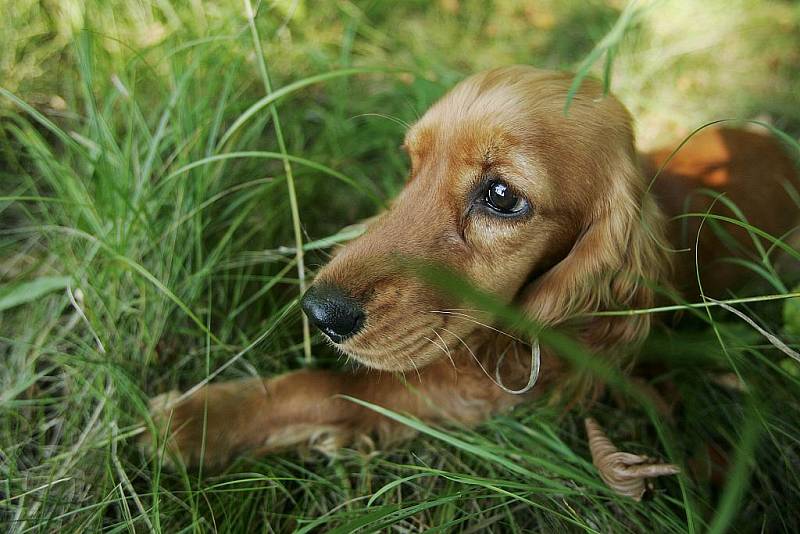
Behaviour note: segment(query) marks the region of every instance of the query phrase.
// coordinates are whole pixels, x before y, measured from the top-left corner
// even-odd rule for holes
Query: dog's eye
[[[510,215],[519,213],[525,210],[527,206],[527,202],[519,196],[505,183],[499,180],[495,180],[489,183],[485,198],[485,202],[488,207],[497,212],[504,215]]]

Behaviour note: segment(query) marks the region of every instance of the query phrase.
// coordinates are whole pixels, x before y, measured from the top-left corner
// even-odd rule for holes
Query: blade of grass
[[[606,61],[604,67],[605,76],[603,82],[604,92],[608,92],[610,88],[610,80],[614,55],[617,47],[628,30],[636,20],[642,9],[639,5],[639,0],[630,0],[626,5],[615,23],[611,29],[582,61],[578,67],[575,75],[567,93],[564,106],[564,115],[568,114],[569,108],[583,81],[588,75],[594,64],[606,53]]]
[[[299,282],[299,290],[301,295],[305,293],[306,287],[306,278],[303,245],[303,237],[294,178],[291,163],[287,156],[287,151],[279,116],[274,102],[269,105],[270,112],[276,138],[282,159],[286,177],[293,228],[295,238],[297,270]],[[260,75],[267,97],[273,93],[270,77],[268,72],[258,31],[255,22],[255,16],[250,0],[243,0],[257,58]],[[304,355],[307,364],[311,362],[312,355],[311,351],[310,328],[308,316],[301,314]]]
[[[257,101],[238,117],[223,135],[217,145],[218,152],[243,125],[262,109],[273,104],[285,96],[305,87],[318,83],[341,77],[372,73],[393,73],[398,74],[408,72],[407,70],[371,67],[358,67],[331,71],[301,79],[284,86]]]

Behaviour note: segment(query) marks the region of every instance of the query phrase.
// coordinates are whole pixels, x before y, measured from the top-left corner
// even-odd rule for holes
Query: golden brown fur
[[[344,247],[318,275],[316,283],[333,284],[363,304],[367,318],[363,329],[337,347],[367,368],[353,373],[303,370],[272,379],[211,385],[175,407],[169,448],[189,464],[200,460],[204,408],[208,404],[204,463],[217,466],[244,452],[259,454],[309,443],[329,450],[364,436],[390,441],[408,436],[408,429],[340,397],[349,395],[433,422],[475,423],[561,383],[570,369],[543,346],[541,378],[534,391],[520,396],[503,391],[490,377],[504,352],[523,356],[505,358],[500,369],[503,382],[510,387],[525,385],[529,372],[528,347],[480,324],[492,320],[435,291],[397,261],[406,257],[439,263],[457,271],[474,284],[525,310],[535,320],[550,327],[565,327],[599,357],[621,360],[634,353],[650,329],[650,316],[588,317],[592,311],[651,307],[657,299],[654,288],[675,285],[691,292],[692,255],[667,252],[680,246],[674,228],[667,240],[667,216],[678,214],[696,182],[721,191],[732,185],[734,201],[745,203],[750,222],[778,235],[793,225],[797,210],[779,183],[794,181],[794,169],[773,138],[734,130],[714,130],[689,143],[665,169],[651,194],[647,180],[668,153],[640,156],[635,149],[630,116],[623,106],[593,81],[585,81],[565,116],[563,107],[572,76],[517,66],[476,74],[458,85],[435,105],[409,130],[404,143],[412,162],[407,185],[388,210],[373,220],[364,235]],[[476,193],[487,176],[500,176],[529,200],[533,211],[526,217],[500,219],[473,208]],[[703,263],[719,257],[721,243],[711,238],[700,249]],[[769,213],[749,200],[752,191],[762,191],[771,206]],[[153,405],[162,432],[166,419],[161,396]],[[677,278],[670,276],[672,259],[677,259]]]

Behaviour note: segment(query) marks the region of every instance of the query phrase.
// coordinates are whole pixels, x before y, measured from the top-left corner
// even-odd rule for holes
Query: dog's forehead
[[[406,137],[406,146],[413,156],[416,151],[422,154],[438,143],[460,141],[468,147],[480,150],[482,137],[501,138],[512,141],[531,140],[532,135],[545,128],[562,136],[579,131],[602,137],[605,129],[627,125],[628,115],[614,98],[604,94],[602,86],[594,80],[585,79],[573,95],[569,113],[565,113],[565,104],[573,82],[572,77],[566,74],[517,65],[478,73],[459,83],[430,108],[409,131]]]
[[[452,164],[485,166],[504,163],[520,142],[521,136],[515,135],[514,131],[498,121],[481,119],[456,118],[448,123],[436,124],[414,130],[406,139],[406,147],[413,158],[423,164],[428,155],[435,154],[437,160],[447,160]]]
[[[515,170],[517,176],[541,176],[541,173],[529,172],[532,167],[542,168],[537,162],[537,151],[532,133],[538,123],[524,107],[523,101],[516,95],[497,90],[489,92],[473,93],[456,89],[452,95],[446,97],[430,109],[409,131],[405,140],[405,146],[412,159],[414,169],[418,177],[441,180],[446,177],[450,187],[458,190],[460,185],[469,186],[469,181],[464,179],[482,172],[502,170]]]
[[[474,95],[455,90],[429,109],[425,114],[406,134],[406,145],[411,149],[421,151],[438,143],[460,141],[464,143],[471,142],[477,149],[488,142],[511,137],[521,129],[525,122],[520,115],[523,111],[520,99],[510,95],[478,94]]]
[[[567,80],[560,76],[553,77],[553,73],[544,74],[534,69],[513,68],[490,71],[474,76],[460,83],[431,107],[408,131],[404,144],[413,159],[422,159],[429,153],[441,154],[446,153],[469,159],[499,158],[505,152],[525,143],[530,143],[534,132],[544,124],[561,120],[563,113],[563,104],[568,88]]]
[[[511,113],[507,113],[508,107],[501,113],[492,112],[491,109],[474,107],[470,109],[453,109],[433,108],[416,124],[410,129],[406,137],[405,146],[410,155],[419,168],[431,163],[477,167],[488,167],[496,165],[510,165],[529,137],[525,131],[534,125]]]

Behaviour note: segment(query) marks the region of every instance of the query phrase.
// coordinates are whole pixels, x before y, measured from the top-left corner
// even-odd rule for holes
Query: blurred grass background
[[[294,454],[239,462],[224,474],[168,473],[138,451],[130,437],[150,395],[196,384],[269,330],[264,340],[225,369],[219,379],[278,373],[304,365],[295,251],[288,181],[267,107],[230,129],[265,92],[244,3],[158,0],[0,0],[0,356],[0,524],[4,531],[274,531],[311,530],[480,531],[788,531],[800,531],[800,417],[798,364],[732,315],[719,309],[690,331],[655,331],[643,359],[671,363],[653,382],[677,384],[682,402],[673,422],[654,422],[646,411],[606,400],[592,410],[622,447],[695,467],[686,476],[659,482],[656,498],[638,505],[610,495],[592,469],[578,415],[564,415],[557,406],[527,406],[478,428],[419,438],[404,451],[344,452],[336,459]],[[340,69],[354,69],[293,91],[276,104],[297,193],[308,277],[326,260],[325,249],[341,229],[378,210],[402,186],[407,164],[399,147],[406,126],[459,79],[478,70],[514,63],[575,70],[609,31],[626,5],[618,1],[279,1],[254,4],[256,25],[274,89]],[[634,114],[642,148],[680,139],[705,122],[725,118],[765,118],[796,139],[800,131],[800,6],[795,2],[742,0],[640,2],[613,59],[611,88]],[[797,348],[800,316],[796,299],[748,306],[747,314]],[[767,277],[768,292],[789,295],[793,276]],[[335,356],[314,337],[315,364],[336,365]],[[734,387],[720,385],[720,377],[733,377]],[[591,70],[602,76],[602,61]]]

